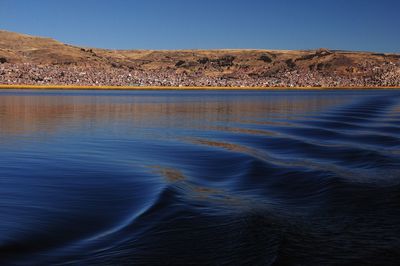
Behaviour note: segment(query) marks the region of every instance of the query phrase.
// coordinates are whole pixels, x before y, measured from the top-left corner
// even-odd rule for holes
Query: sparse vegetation
[[[181,60],[180,60],[174,65],[177,67],[179,67],[185,64],[185,61]]]
[[[202,58],[197,61],[201,64],[208,64],[206,63],[210,62],[209,58],[205,57]]]
[[[271,63],[273,61],[268,55],[264,54],[260,56],[259,59],[260,60],[267,63]]]
[[[230,55],[226,55],[217,59],[212,60],[212,62],[221,67],[228,67],[233,66],[233,61],[235,60],[235,56]]]
[[[291,69],[295,68],[296,66],[296,65],[293,60],[294,59],[287,59],[285,62],[288,68],[289,67]]]

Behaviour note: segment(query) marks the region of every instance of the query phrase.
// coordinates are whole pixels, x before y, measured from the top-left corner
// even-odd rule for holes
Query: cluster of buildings
[[[367,86],[400,86],[400,63],[385,62],[379,65],[366,63],[357,67],[357,73],[349,69],[347,74],[339,74],[334,71],[330,72],[325,71],[297,69],[284,70],[268,75],[251,75],[241,70],[231,74],[209,75],[202,71],[178,71],[174,69],[145,70],[113,67],[104,67],[96,66],[90,67],[71,65],[39,65],[31,63],[24,63],[16,64],[6,63],[0,64],[0,84],[29,85],[78,85],[101,86],[170,86],[174,87],[191,86],[266,87],[305,87],[309,86],[316,87]]]

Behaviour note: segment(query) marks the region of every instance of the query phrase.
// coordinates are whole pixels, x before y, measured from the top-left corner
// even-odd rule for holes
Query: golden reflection
[[[210,126],[206,129],[220,131],[225,131],[229,132],[246,134],[253,135],[272,136],[278,136],[281,135],[277,132],[270,131],[266,130],[261,130],[242,128],[235,127],[221,126]]]
[[[156,166],[152,166],[153,173],[158,174],[164,177],[167,183],[171,183],[181,191],[183,192],[183,196],[189,197],[193,200],[202,201],[212,201],[213,204],[218,204],[221,206],[225,206],[239,208],[251,208],[255,206],[254,200],[246,198],[242,196],[233,194],[226,190],[217,188],[213,188],[208,186],[203,186],[197,185],[189,181],[189,178],[185,177],[183,173],[180,170],[168,167]]]
[[[189,138],[189,141],[195,144],[205,145],[208,146],[221,148],[232,151],[242,153],[252,154],[255,155],[253,151],[247,147],[231,143],[222,142],[214,141],[203,139]]]
[[[50,133],[64,130],[68,127],[72,128],[92,124],[96,126],[98,122],[113,123],[117,121],[124,121],[133,127],[148,126],[177,126],[175,125],[195,127],[198,121],[209,122],[241,122],[248,118],[252,120],[265,119],[278,115],[288,115],[320,110],[321,109],[341,102],[344,98],[332,97],[322,97],[315,95],[308,97],[281,96],[239,97],[220,97],[195,95],[191,96],[158,95],[152,96],[134,95],[118,96],[118,94],[112,95],[77,95],[57,94],[51,95],[31,94],[27,95],[15,93],[0,95],[0,135],[14,135],[29,134],[37,132],[45,132]]]
[[[167,182],[177,182],[182,181],[186,179],[184,175],[178,170],[177,169],[169,168],[158,166],[154,166],[150,168],[152,168],[156,171],[154,172],[157,173],[164,177],[165,177]]]
[[[283,167],[285,169],[292,167],[300,167],[323,172],[331,172],[338,176],[340,176],[350,182],[356,182],[370,180],[373,182],[377,177],[377,173],[368,169],[352,169],[329,162],[316,161],[312,159],[294,159],[290,158],[284,159],[272,156],[268,152],[259,150],[257,149],[236,144],[223,142],[206,140],[207,139],[188,138],[187,141],[194,144],[202,145],[219,148],[243,154],[246,154],[252,157],[271,164]],[[391,170],[388,174],[392,176],[399,176],[399,170]],[[389,177],[385,174],[385,178]]]

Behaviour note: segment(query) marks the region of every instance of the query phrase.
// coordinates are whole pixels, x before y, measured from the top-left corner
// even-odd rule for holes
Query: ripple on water
[[[397,111],[400,101],[400,94],[396,92],[328,92],[252,92],[233,94],[229,92],[132,92],[70,93],[54,92],[44,95],[9,93],[0,97],[0,214],[0,263],[7,265],[98,265],[191,265],[394,265],[399,261],[400,231],[400,134]]]

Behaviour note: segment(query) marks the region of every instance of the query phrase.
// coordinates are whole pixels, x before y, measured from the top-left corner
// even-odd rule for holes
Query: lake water
[[[0,90],[0,265],[188,265],[192,264],[213,265],[396,265],[400,260],[400,90],[374,91],[138,91],[46,91]]]

